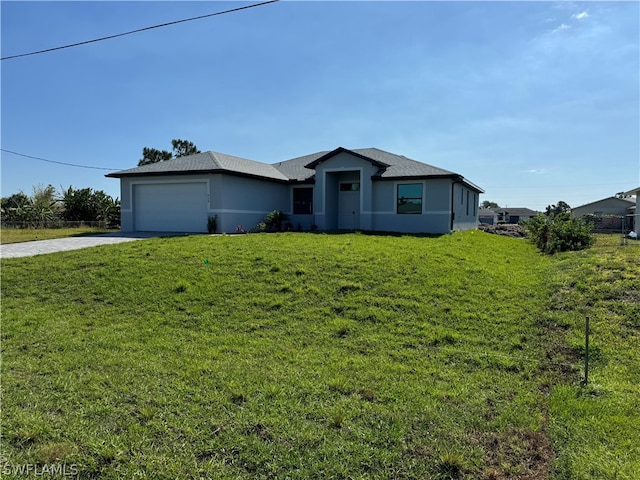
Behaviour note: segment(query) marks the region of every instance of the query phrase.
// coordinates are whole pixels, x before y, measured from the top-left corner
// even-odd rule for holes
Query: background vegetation
[[[75,189],[71,186],[58,193],[52,185],[45,187],[40,185],[34,187],[31,196],[27,195],[22,191],[0,199],[0,212],[3,226],[9,226],[23,228],[47,228],[68,226],[72,224],[89,223],[99,224],[105,228],[117,228],[120,223],[120,201],[111,197],[101,190],[94,191],[90,188]]]

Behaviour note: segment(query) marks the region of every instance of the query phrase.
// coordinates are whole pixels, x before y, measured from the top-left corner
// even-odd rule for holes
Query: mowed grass
[[[582,394],[575,354],[564,342],[578,342],[570,308],[563,307],[553,288],[561,284],[560,274],[584,263],[567,254],[559,260],[539,255],[529,242],[474,232],[437,237],[300,234],[165,238],[2,262],[2,455],[8,465],[62,463],[76,465],[82,478],[547,478],[555,462],[557,474],[569,479],[595,446],[585,446],[582,456],[571,449],[589,434],[589,412],[584,412],[584,430],[571,430],[574,415],[581,415],[581,402],[617,401],[618,383],[609,387],[592,371],[603,395]],[[634,463],[626,457],[618,462],[621,479]],[[610,441],[625,443],[626,425]],[[622,409],[631,408],[629,395],[618,403]],[[638,413],[627,409],[622,424]],[[599,345],[603,358],[608,355],[602,338]],[[559,454],[555,460],[549,433]],[[548,312],[550,298],[557,308]]]
[[[34,229],[32,228],[7,228],[5,227],[0,229],[0,244],[4,244],[24,242],[68,237],[102,233],[110,231],[104,228],[92,227],[53,228]]]
[[[596,244],[592,249],[558,256],[554,270],[555,293],[552,298],[550,318],[566,331],[566,342],[573,351],[583,356],[585,319],[590,318],[590,360],[588,385],[570,384],[556,386],[551,397],[551,432],[558,455],[556,463],[556,478],[571,480],[622,479],[631,480],[640,479],[640,241],[629,240],[622,247],[620,235],[597,235]]]

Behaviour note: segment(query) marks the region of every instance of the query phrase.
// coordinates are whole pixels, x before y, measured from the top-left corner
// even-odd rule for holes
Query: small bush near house
[[[262,233],[266,231],[267,229],[267,227],[265,223],[264,222],[260,222],[249,231],[251,233]]]
[[[571,218],[569,212],[564,212],[559,214],[546,216],[544,215],[539,215],[527,221],[523,222],[528,232],[528,236],[542,252],[549,254],[567,251],[581,250],[590,247],[594,241],[592,233],[593,227],[593,223],[585,223],[579,219]]]
[[[266,231],[277,231],[275,232],[283,231],[283,226],[289,219],[288,215],[283,212],[278,210],[274,210],[265,216],[263,221],[266,226]]]
[[[217,215],[212,216],[214,217],[208,217],[207,225],[207,229],[208,233],[215,233],[217,229]]]

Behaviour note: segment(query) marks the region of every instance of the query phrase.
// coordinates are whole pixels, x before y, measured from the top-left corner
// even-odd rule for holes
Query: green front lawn
[[[0,228],[0,244],[4,244],[24,242],[68,237],[104,233],[110,231],[104,228],[92,227],[73,227],[71,228],[45,228],[41,229],[25,228]]]
[[[577,396],[579,376],[574,335],[570,309],[547,310],[565,273],[590,261],[598,252],[542,257],[529,242],[468,231],[439,237],[298,234],[275,234],[162,238],[44,256],[2,260],[2,456],[7,465],[64,463],[75,466],[82,478],[546,478],[555,464],[559,473],[578,471],[566,450],[583,433],[563,427],[580,408],[563,397],[587,401],[617,398],[617,385],[597,387],[607,395]],[[629,458],[620,460],[620,478],[638,464]],[[611,438],[612,448],[627,439],[622,428]],[[599,342],[602,357],[609,355],[604,339]]]

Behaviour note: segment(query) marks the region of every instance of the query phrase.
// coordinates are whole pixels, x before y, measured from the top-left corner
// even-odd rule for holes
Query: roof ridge
[[[216,152],[209,150],[205,152],[204,153],[208,155],[213,162],[217,167],[220,167],[220,164],[216,155],[217,152]]]

